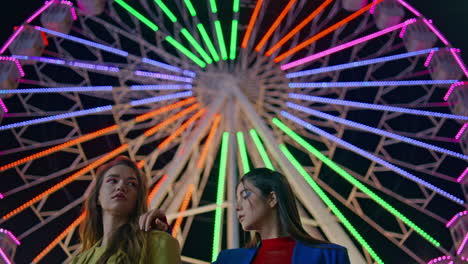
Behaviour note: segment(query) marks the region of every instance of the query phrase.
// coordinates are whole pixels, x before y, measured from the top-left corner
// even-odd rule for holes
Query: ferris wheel
[[[235,188],[239,177],[254,167],[266,167],[284,172],[296,192],[303,224],[312,235],[346,246],[352,263],[453,263],[468,258],[465,201],[468,152],[468,71],[460,56],[460,50],[450,44],[433,22],[403,0],[325,0],[321,1],[215,0],[79,0],[75,3],[63,0],[50,0],[17,27],[0,51],[0,174],[2,181],[0,188],[0,261],[46,263],[65,261],[80,252],[77,226],[85,219],[80,210],[96,167],[123,153],[136,161],[151,183],[148,199],[150,206],[164,209],[173,227],[172,233],[181,243],[183,263],[210,263],[221,249],[242,246],[244,239],[234,214]]]

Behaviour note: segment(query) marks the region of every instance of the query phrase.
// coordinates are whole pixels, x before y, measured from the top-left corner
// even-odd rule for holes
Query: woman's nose
[[[117,190],[124,191],[126,190],[125,185],[126,184],[122,181],[119,181],[117,184]]]

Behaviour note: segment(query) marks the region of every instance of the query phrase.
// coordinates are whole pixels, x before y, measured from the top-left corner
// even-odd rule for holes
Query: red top
[[[281,238],[268,239],[262,240],[262,244],[258,250],[256,255],[252,264],[292,264],[292,257],[296,241],[289,237],[279,237]]]

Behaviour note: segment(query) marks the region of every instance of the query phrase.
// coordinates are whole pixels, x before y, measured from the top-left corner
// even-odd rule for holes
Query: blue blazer
[[[298,241],[297,240],[293,253],[292,260],[292,264],[350,264],[350,262],[346,248],[335,244],[320,244],[312,246],[305,245]],[[217,260],[212,264],[250,264],[253,260],[259,247],[254,248],[243,248],[224,250],[219,253]]]

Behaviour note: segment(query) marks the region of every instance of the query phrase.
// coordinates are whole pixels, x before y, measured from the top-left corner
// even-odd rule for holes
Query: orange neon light
[[[84,212],[71,224],[58,236],[45,248],[33,259],[33,262],[36,263],[38,262],[54,248],[65,236],[75,228],[85,219],[86,213]]]
[[[147,200],[148,205],[150,204],[152,200],[159,190],[161,186],[167,178],[168,177],[167,175],[163,175],[156,185],[153,188],[148,195]]]
[[[174,103],[163,107],[152,111],[142,115],[136,117],[135,120],[137,122],[141,122],[151,118],[155,116],[169,111],[192,103],[196,101],[195,97],[191,97]]]
[[[194,184],[190,184],[186,193],[183,201],[179,211],[181,213],[185,212],[190,202],[191,198],[193,192],[195,187]],[[182,216],[178,216],[175,223],[173,227],[172,236],[175,237],[176,237],[182,223],[183,218]]]
[[[263,0],[258,0],[255,7],[251,17],[245,34],[241,45],[243,47],[241,48],[246,48],[253,29],[255,23],[257,19],[258,15],[260,11],[261,5],[262,7]]]
[[[265,55],[270,56],[278,49],[294,36],[297,33],[302,29],[309,23],[334,0],[327,0],[323,3],[298,25],[279,41],[271,48],[265,53]]]
[[[144,132],[144,135],[148,137],[170,124],[179,119],[198,108],[200,106],[200,102],[195,104],[183,110],[167,119],[151,128]]]
[[[377,0],[369,4],[347,17],[326,29],[322,31],[310,38],[301,43],[295,47],[280,55],[274,59],[275,62],[279,62],[290,56],[300,50],[306,47],[320,39],[330,33],[364,13],[384,0]]]
[[[142,160],[137,163],[137,167],[140,169],[142,169],[146,162],[144,161],[146,160]]]
[[[221,120],[221,115],[219,114],[217,114],[213,122],[213,126],[211,128],[207,138],[204,146],[203,147],[199,160],[197,164],[197,166],[200,170],[202,168],[207,156],[209,148],[212,142],[219,125]]]
[[[35,203],[39,201],[43,198],[57,191],[75,180],[79,177],[101,165],[122,152],[128,149],[129,144],[123,144],[123,145],[108,153],[103,156],[72,175],[50,188],[35,197],[2,217],[3,220],[6,220],[17,214],[21,212]]]
[[[294,4],[295,4],[296,0],[290,0],[289,2],[280,14],[273,24],[266,33],[258,44],[255,49],[255,51],[259,52],[263,47],[266,43],[273,33],[278,27],[287,14]]]
[[[203,115],[206,111],[206,109],[204,108],[202,108],[189,119],[186,121],[168,137],[158,145],[158,149],[160,149],[160,150],[164,148],[169,144],[176,138],[186,129],[194,122]]]

